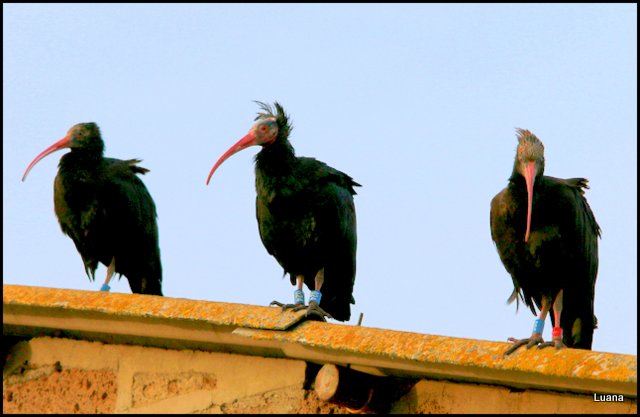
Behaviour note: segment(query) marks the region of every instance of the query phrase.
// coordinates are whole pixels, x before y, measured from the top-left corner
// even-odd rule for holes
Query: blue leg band
[[[310,303],[312,302],[316,302],[319,306],[321,298],[322,295],[320,291],[316,290],[310,292]]]
[[[103,284],[100,289],[100,291],[105,292],[109,292],[110,290],[110,286],[106,284]]]
[[[543,319],[538,318],[534,321],[534,325],[533,332],[536,333],[541,334],[543,333],[544,325],[545,323]]]
[[[303,304],[304,306],[305,300],[304,292],[298,289],[294,291],[294,304]]]

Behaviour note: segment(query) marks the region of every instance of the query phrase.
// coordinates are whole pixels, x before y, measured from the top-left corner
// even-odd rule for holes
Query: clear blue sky
[[[505,304],[513,286],[490,237],[489,212],[491,198],[507,184],[516,150],[515,127],[530,129],[545,143],[546,175],[589,178],[587,198],[603,231],[595,303],[599,326],[594,337],[593,350],[637,354],[637,4],[528,5],[244,4],[71,5],[3,4],[3,282],[98,291],[107,269],[99,267],[95,284],[89,281],[71,239],[62,234],[53,210],[53,181],[62,150],[40,161],[24,183],[19,180],[30,161],[76,123],[94,121],[102,130],[107,156],[124,159],[139,158],[151,172],[143,178],[158,207],[165,296],[264,305],[273,300],[292,301],[294,289],[260,241],[256,222],[253,157],[259,148],[247,149],[226,161],[206,187],[205,178],[218,157],[249,130],[258,107],[251,100],[282,103],[294,122],[291,141],[299,156],[313,156],[349,174],[363,186],[355,197],[358,225],[357,273],[351,324],[364,312],[364,326],[500,341],[530,335],[534,318],[529,310]],[[131,292],[125,277],[111,285],[114,292]],[[549,323],[543,337],[550,339]]]

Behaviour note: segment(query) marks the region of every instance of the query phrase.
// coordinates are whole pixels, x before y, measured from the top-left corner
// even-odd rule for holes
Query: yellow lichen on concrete
[[[4,329],[19,328],[23,331],[33,328],[69,330],[91,339],[98,332],[116,333],[112,324],[116,323],[130,343],[170,337],[181,343],[185,341],[206,342],[207,346],[224,350],[326,363],[351,364],[373,374],[412,376],[470,381],[479,383],[585,392],[621,393],[637,398],[637,356],[571,349],[520,349],[508,357],[504,356],[508,343],[441,336],[314,321],[304,321],[304,312],[283,311],[279,308],[129,294],[114,294],[84,291],[4,285],[3,302]]]
[[[303,319],[304,311],[294,312],[290,310],[283,313],[280,308],[255,306],[242,304],[205,301],[147,295],[114,293],[12,285],[3,285],[3,305],[64,309],[70,311],[102,313],[119,316],[184,320],[197,321],[218,326],[258,328],[283,330]]]
[[[258,339],[270,339],[304,345],[315,349],[330,349],[334,352],[372,357],[379,356],[394,360],[412,361],[418,363],[445,364],[482,369],[523,372],[548,376],[637,384],[637,356],[572,349],[522,349],[507,357],[502,355],[508,347],[508,343],[429,335],[399,331],[315,322],[304,322],[287,332],[257,331],[251,332],[251,337]]]

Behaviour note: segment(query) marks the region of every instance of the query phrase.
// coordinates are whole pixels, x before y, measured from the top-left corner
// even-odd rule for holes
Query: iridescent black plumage
[[[350,319],[350,304],[354,303],[353,292],[356,269],[356,216],[353,197],[356,193],[354,187],[359,185],[348,175],[313,158],[296,156],[288,138],[291,128],[288,118],[281,106],[276,102],[274,108],[259,102],[263,112],[258,114],[257,122],[248,135],[221,157],[210,173],[210,177],[218,166],[230,155],[251,145],[262,145],[262,150],[255,156],[256,212],[260,235],[266,249],[290,275],[293,285],[298,277],[312,290],[318,290],[320,281],[322,297],[319,306],[337,320],[345,321]]]
[[[490,223],[492,236],[503,264],[512,277],[514,289],[509,301],[522,299],[535,315],[535,307],[542,309],[545,296],[548,308],[560,293],[560,326],[563,330],[563,344],[569,347],[590,349],[596,322],[594,311],[594,295],[598,264],[598,240],[600,229],[584,194],[584,189],[588,188],[586,178],[560,179],[544,175],[544,147],[537,137],[527,130],[518,129],[519,144],[512,174],[508,186],[495,196],[491,203]],[[527,163],[534,172],[530,220],[531,227],[527,228],[528,202],[527,184],[524,177]],[[554,313],[550,320],[555,327],[557,318]]]
[[[93,281],[98,263],[115,266],[115,273],[126,276],[133,293],[161,295],[162,270],[158,242],[157,214],[154,202],[144,184],[136,174],[145,174],[148,170],[136,165],[140,160],[122,160],[103,157],[104,146],[98,126],[94,123],[82,123],[71,128],[67,136],[40,154],[28,168],[26,174],[40,159],[58,149],[69,147],[71,151],[61,157],[54,185],[54,208],[62,231],[71,238],[82,257],[86,273]]]

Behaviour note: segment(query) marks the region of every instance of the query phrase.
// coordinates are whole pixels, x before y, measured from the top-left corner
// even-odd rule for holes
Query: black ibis
[[[490,215],[491,235],[503,264],[513,280],[514,288],[508,302],[518,301],[518,296],[536,316],[536,306],[540,311],[530,338],[522,339],[508,338],[513,344],[504,354],[509,355],[522,345],[543,347],[548,346],[591,349],[594,330],[598,324],[594,312],[594,296],[598,265],[598,240],[600,228],[584,195],[584,189],[589,188],[585,178],[560,179],[544,175],[545,164],[543,143],[529,130],[517,129],[518,144],[513,170],[507,186],[492,199]],[[547,314],[552,307],[552,342],[543,342],[542,333]]]
[[[250,131],[220,157],[211,170],[206,182],[208,184],[214,172],[230,156],[250,146],[258,145],[262,147],[255,157],[256,214],[261,239],[268,253],[272,255],[289,275],[292,285],[297,285],[293,304],[272,303],[295,311],[307,308],[306,315],[345,321],[350,319],[350,304],[354,304],[353,292],[356,270],[356,248],[357,244],[356,215],[353,197],[356,193],[354,187],[359,185],[350,176],[311,157],[297,157],[288,138],[292,128],[287,114],[277,101],[273,107],[256,101],[261,108]],[[303,283],[311,290],[309,305],[305,307]]]
[[[23,182],[29,172],[41,159],[60,149],[70,148],[70,152],[60,158],[59,169],[54,182],[54,208],[62,231],[72,239],[83,260],[85,271],[91,280],[95,280],[95,271],[99,262],[107,266],[107,275],[102,290],[109,291],[108,284],[115,272],[126,276],[133,293],[161,295],[162,270],[158,240],[157,214],[155,204],[145,185],[136,174],[146,174],[148,170],[137,165],[139,159],[123,160],[103,157],[104,145],[99,128],[96,123],[81,123],[73,126],[63,138],[40,153],[27,168],[22,179]]]

